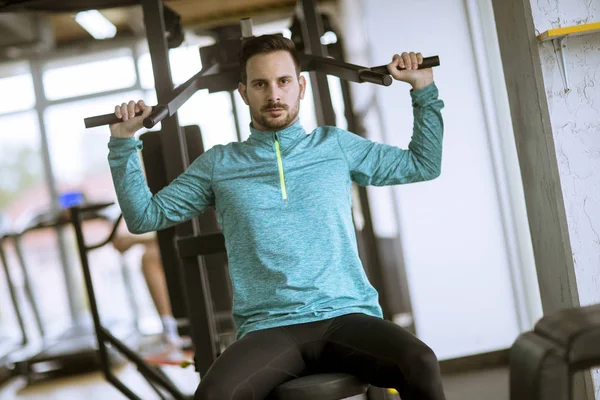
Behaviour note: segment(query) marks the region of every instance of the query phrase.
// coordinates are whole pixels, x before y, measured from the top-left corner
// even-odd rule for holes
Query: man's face
[[[247,84],[240,83],[238,89],[245,102],[249,107],[254,128],[261,130],[281,130],[293,124],[298,118],[300,100],[304,98],[306,83],[304,76],[299,77],[292,56],[286,51],[277,51],[269,53],[254,55],[248,61],[246,66]]]

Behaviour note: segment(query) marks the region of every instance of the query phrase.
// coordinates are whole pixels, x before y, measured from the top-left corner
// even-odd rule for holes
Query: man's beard
[[[299,97],[294,107],[290,110],[288,105],[280,103],[271,104],[264,106],[259,110],[256,110],[250,107],[252,118],[263,127],[272,130],[280,130],[289,126],[297,117],[299,113],[300,98]],[[280,109],[280,112],[286,114],[285,118],[276,117],[276,119],[264,114],[269,112],[272,109]]]

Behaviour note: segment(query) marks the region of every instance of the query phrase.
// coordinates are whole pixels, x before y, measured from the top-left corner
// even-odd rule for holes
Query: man
[[[369,282],[359,259],[351,212],[351,181],[364,185],[391,185],[429,180],[440,175],[443,122],[440,111],[444,103],[439,100],[431,69],[417,70],[422,54],[408,53],[394,56],[387,69],[394,78],[411,84],[414,113],[414,134],[407,150],[372,142],[335,127],[319,127],[308,135],[298,121],[299,104],[306,88],[292,42],[279,36],[266,35],[246,41],[240,54],[241,78],[238,91],[251,110],[251,136],[244,142],[212,147],[167,187],[153,196],[148,189],[135,151],[142,145],[132,137],[151,110],[142,102],[129,102],[115,108],[115,115],[125,122],[111,125],[109,160],[117,194],[130,232],[143,232],[162,229],[193,218],[212,204],[216,207],[226,241],[234,298],[234,316],[237,327],[237,340],[216,360],[196,390],[196,398],[206,400],[263,399],[279,384],[307,372],[337,371],[350,373],[376,386],[397,389],[404,399],[444,400],[437,358],[429,347],[394,323],[383,320],[377,293]],[[133,118],[138,110],[143,110],[142,116]],[[396,71],[398,65],[408,69]]]

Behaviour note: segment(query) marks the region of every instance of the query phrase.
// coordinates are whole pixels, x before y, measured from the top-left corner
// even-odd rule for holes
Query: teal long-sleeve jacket
[[[284,130],[272,132],[252,130],[247,141],[214,146],[194,161],[187,170],[154,196],[148,188],[137,153],[142,142],[134,138],[110,138],[108,158],[119,203],[129,230],[134,233],[161,230],[197,216],[210,206],[216,208],[225,239],[233,290],[233,313],[239,338],[255,330],[327,319],[351,313],[361,313],[382,318],[377,293],[368,280],[359,258],[351,209],[351,187],[353,181],[360,185],[395,185],[436,179],[441,170],[443,123],[441,112],[444,104],[438,97],[438,87],[433,83],[424,88],[410,92],[414,113],[414,132],[407,150],[370,141],[337,127],[320,127],[307,134],[298,121]]]

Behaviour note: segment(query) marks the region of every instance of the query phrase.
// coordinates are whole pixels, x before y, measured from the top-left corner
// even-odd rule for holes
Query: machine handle
[[[90,128],[122,122],[122,119],[117,118],[114,113],[109,113],[111,114],[107,114],[91,117],[85,118],[84,123],[86,128]],[[135,114],[136,116],[140,116],[142,113],[141,111]]]
[[[440,65],[439,56],[433,56],[431,57],[425,57],[422,62],[418,67],[418,69],[422,69],[436,67]],[[383,65],[379,66],[370,68],[370,71],[385,74],[389,74],[388,70],[387,65]],[[406,69],[398,66],[397,67],[398,70],[404,70]]]
[[[382,73],[374,71],[367,69],[359,72],[359,78],[361,82],[367,82],[381,85],[385,86],[389,86],[392,84],[393,80],[389,72]]]
[[[148,117],[144,119],[143,124],[147,129],[151,129],[157,124],[168,116],[169,116],[169,111],[167,107],[162,105],[158,105],[153,108],[151,113]]]
[[[114,113],[85,118],[84,123],[86,128],[90,128],[123,122],[123,120],[116,117]],[[144,127],[150,129],[153,127],[169,115],[168,107],[158,105],[153,107],[152,113],[148,117],[144,119],[143,123]],[[140,111],[135,114],[136,117],[140,116],[144,112]]]

